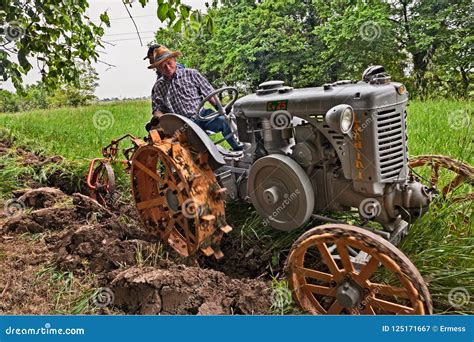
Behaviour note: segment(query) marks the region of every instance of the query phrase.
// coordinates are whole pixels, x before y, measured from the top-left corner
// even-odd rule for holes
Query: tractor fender
[[[164,130],[165,135],[169,136],[173,135],[176,131],[181,130],[186,134],[187,140],[192,147],[192,149],[199,153],[207,151],[209,155],[208,163],[213,171],[226,164],[224,159],[213,142],[205,132],[195,123],[190,119],[178,114],[168,113],[160,117],[160,127]]]

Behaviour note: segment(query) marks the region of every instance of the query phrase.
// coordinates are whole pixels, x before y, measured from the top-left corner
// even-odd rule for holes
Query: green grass
[[[59,154],[76,163],[75,172],[82,177],[85,173],[90,158],[101,157],[101,147],[108,144],[111,140],[127,133],[142,137],[146,134],[144,127],[150,116],[150,103],[146,101],[132,101],[98,105],[74,109],[70,108],[14,114],[0,114],[0,127],[7,127],[21,144],[45,151],[49,154]],[[474,298],[474,244],[472,203],[454,206],[444,203],[437,203],[431,207],[430,212],[412,226],[409,234],[400,247],[413,261],[429,284],[433,298],[437,305],[436,313],[452,309],[447,300],[450,290],[456,287],[465,287]],[[424,154],[441,154],[474,164],[474,148],[473,139],[474,121],[472,103],[464,101],[444,100],[432,100],[424,102],[415,101],[411,102],[408,111],[409,154],[412,156]],[[270,270],[290,248],[292,243],[303,229],[289,233],[277,232],[264,226],[254,211],[239,203],[228,205],[230,223],[234,226],[233,237],[239,239],[242,246],[252,244],[258,245],[271,255]],[[0,173],[0,192],[5,193],[19,185],[14,181],[22,174],[30,175],[31,170],[19,168],[7,155],[4,160],[0,160],[0,169],[7,170]],[[94,113],[104,113],[113,119],[113,124],[105,129],[99,129],[94,126]],[[128,192],[128,179],[122,172],[121,187],[124,193]],[[470,302],[467,307],[459,308],[458,312],[474,312]],[[306,225],[310,227],[319,224],[317,221]]]
[[[473,107],[472,102],[448,100],[431,100],[424,102],[414,101],[409,104],[408,111],[408,118],[409,152],[410,156],[414,156],[424,154],[440,154],[447,155],[459,160],[474,164],[474,122]]]
[[[11,129],[12,133],[22,141],[30,140],[32,144],[39,145],[47,150],[52,154],[59,154],[70,160],[82,160],[101,156],[101,147],[108,144],[111,140],[128,133],[141,137],[147,135],[144,127],[150,118],[150,104],[146,101],[129,101],[75,108],[64,108],[49,110],[37,110],[29,112],[13,114],[0,114],[0,125]],[[94,127],[94,114],[96,119],[100,123]],[[107,122],[101,122],[99,118],[106,119],[112,118]]]

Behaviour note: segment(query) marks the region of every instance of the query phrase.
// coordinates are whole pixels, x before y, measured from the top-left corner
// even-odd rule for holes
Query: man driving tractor
[[[202,120],[197,117],[196,111],[201,102],[202,98],[213,92],[214,88],[197,70],[188,68],[180,68],[177,66],[176,57],[182,54],[178,51],[173,52],[162,46],[153,50],[153,58],[154,62],[147,68],[156,70],[162,76],[157,79],[152,91],[152,112],[153,116],[152,123],[153,126],[157,124],[160,117],[166,113],[174,113],[182,115],[194,121],[201,129],[216,132],[221,132],[234,151],[241,151],[243,147],[234,137],[231,129],[223,116],[219,116],[211,120]],[[213,113],[212,109],[203,109],[199,114],[203,117]],[[213,106],[217,106],[217,100],[213,97],[209,101]]]

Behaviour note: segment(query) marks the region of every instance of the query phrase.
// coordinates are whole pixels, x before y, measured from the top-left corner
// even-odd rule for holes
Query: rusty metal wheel
[[[313,228],[301,236],[293,245],[287,260],[286,269],[294,298],[303,310],[313,314],[432,314],[431,297],[424,281],[416,267],[404,254],[389,242],[377,235],[361,228],[342,224],[329,224]],[[357,261],[363,255],[366,262]]]
[[[90,197],[94,199],[99,203],[104,206],[109,206],[112,204],[116,189],[115,178],[114,172],[112,167],[109,162],[100,161],[94,170],[92,174],[90,183],[93,187],[90,191]]]
[[[199,251],[208,256],[213,255],[217,258],[224,256],[218,246],[223,235],[231,230],[225,220],[223,193],[226,189],[221,189],[217,182],[213,172],[207,163],[207,152],[203,154],[194,153],[175,137],[162,140],[154,133],[154,138],[149,144],[141,146],[136,150],[132,158],[131,171],[132,190],[138,212],[143,225],[148,232],[158,235],[165,244],[169,244],[176,252],[185,257],[192,255]]]
[[[474,167],[464,162],[459,161],[449,157],[440,155],[423,155],[414,157],[409,160],[409,166],[417,178],[421,181],[426,180],[431,187],[435,187],[443,198],[450,199],[455,202],[470,200],[474,200]]]

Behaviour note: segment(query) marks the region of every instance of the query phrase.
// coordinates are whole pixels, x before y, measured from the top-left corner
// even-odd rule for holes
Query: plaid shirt
[[[212,85],[195,69],[186,68],[184,69],[177,69],[175,74],[171,80],[162,77],[157,80],[152,91],[152,111],[160,110],[163,113],[174,113],[183,115],[191,119],[195,115],[202,98],[214,91]]]

